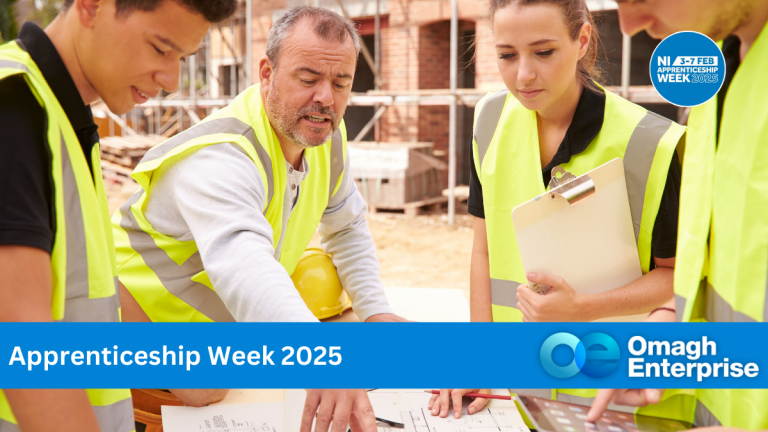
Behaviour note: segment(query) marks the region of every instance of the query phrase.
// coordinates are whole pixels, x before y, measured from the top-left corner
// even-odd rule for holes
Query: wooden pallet
[[[111,184],[117,183],[124,184],[131,183],[134,181],[130,178],[130,174],[137,165],[147,151],[164,140],[164,137],[155,135],[145,136],[138,135],[136,136],[114,137],[104,137],[100,139],[101,155],[101,163],[103,176],[106,183]]]
[[[102,159],[133,169],[138,163],[147,151],[164,140],[164,137],[154,135],[152,136],[137,136],[115,137],[105,137],[101,139],[100,144],[102,152]]]
[[[102,176],[106,184],[111,185],[117,183],[125,185],[126,184],[135,183],[131,176],[132,169],[110,162],[107,160],[101,159]]]
[[[441,196],[424,200],[399,204],[373,203],[369,203],[369,212],[373,214],[387,212],[403,212],[407,217],[412,217],[429,212],[439,211],[443,203],[448,203],[448,197]]]

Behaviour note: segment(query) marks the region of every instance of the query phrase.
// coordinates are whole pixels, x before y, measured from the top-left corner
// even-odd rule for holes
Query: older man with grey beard
[[[272,26],[266,54],[259,62],[258,83],[240,94],[233,103],[204,121],[149,151],[132,174],[142,188],[113,217],[124,321],[208,322],[212,321],[271,322],[317,322],[289,278],[316,229],[320,233],[322,248],[332,256],[343,286],[350,295],[355,312],[364,321],[402,321],[388,306],[380,279],[374,244],[365,217],[368,208],[355,186],[346,152],[346,135],[342,121],[354,76],[361,41],[352,24],[333,12],[319,8],[303,7],[291,9]],[[316,430],[346,431],[348,423],[354,431],[375,431],[375,420],[365,392],[361,390],[309,390],[301,431],[308,431],[317,412]],[[223,396],[221,391],[197,390],[170,390],[187,404],[202,405]]]

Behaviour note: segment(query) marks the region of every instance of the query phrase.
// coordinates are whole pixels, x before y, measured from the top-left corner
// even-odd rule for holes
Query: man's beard
[[[272,86],[267,96],[265,106],[269,121],[278,133],[294,142],[301,147],[306,148],[312,148],[323,144],[329,140],[333,133],[338,129],[339,123],[339,115],[331,108],[322,106],[321,104],[314,103],[304,106],[297,112],[293,113],[287,105],[289,100],[282,98],[276,86]],[[317,113],[330,116],[331,130],[319,138],[315,136],[307,136],[301,132],[299,124],[302,118],[311,113]],[[310,129],[319,132],[320,130],[310,127]]]
[[[752,14],[752,9],[747,1],[741,0],[736,1],[728,0],[733,2],[726,11],[717,15],[716,19],[707,33],[707,35],[716,41],[724,39],[742,26],[749,18]]]

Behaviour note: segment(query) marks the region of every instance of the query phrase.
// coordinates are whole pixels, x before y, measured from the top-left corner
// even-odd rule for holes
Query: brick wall
[[[382,16],[381,45],[381,64],[385,90],[445,89],[449,87],[450,33],[450,0],[381,0],[382,8],[389,13]],[[386,142],[433,142],[438,155],[448,153],[448,106],[399,105],[388,108],[382,117],[376,133],[378,140]],[[459,36],[468,31],[475,31],[475,62],[471,73],[465,77],[466,71],[460,70],[459,87],[474,87],[483,91],[495,91],[505,88],[499,75],[492,32],[487,14],[489,0],[458,0],[458,11],[460,27]],[[607,54],[603,66],[606,73],[606,84],[618,85],[620,81],[621,39],[616,11],[598,13],[597,25]],[[265,51],[267,38],[274,14],[302,0],[259,0],[253,3],[253,75],[256,80],[258,64]],[[647,72],[647,60],[657,43],[643,33],[633,37],[631,85],[650,84]],[[471,133],[472,109],[460,107],[458,135],[459,183],[468,176],[468,151]],[[371,33],[372,17],[354,17],[364,22],[363,30],[367,35]],[[667,113],[655,106],[648,108],[674,119],[674,112]],[[323,6],[332,2],[328,0],[320,0]],[[364,123],[362,116],[356,121]],[[465,50],[461,47],[459,55]]]
[[[388,4],[389,12],[389,27],[382,33],[382,77],[386,82],[384,90],[449,89],[450,33],[450,0],[390,0]],[[419,141],[433,142],[439,155],[448,149],[448,106],[402,106],[391,108],[384,114],[380,132],[381,141]],[[475,87],[497,89],[504,87],[499,78],[492,41],[478,46],[478,62],[475,68]],[[487,0],[475,1],[459,1],[460,32],[464,30],[473,30],[479,35],[489,32],[486,15],[488,4]]]
[[[388,14],[388,25],[383,27],[381,33],[381,64],[385,90],[445,89],[449,87],[450,33],[450,0],[380,0],[387,3]],[[448,149],[448,106],[391,106],[381,118],[379,137],[380,141],[400,142],[404,141],[411,142],[422,141],[433,142],[438,153]],[[475,72],[475,87],[490,90],[502,89],[503,85],[498,75],[495,54],[487,16],[488,0],[458,0],[460,30],[474,30],[479,39]],[[286,8],[287,0],[261,0],[254,3],[253,30],[252,34],[254,78],[256,78],[259,59],[264,55],[267,37],[274,12]]]
[[[503,89],[504,85],[498,71],[496,51],[490,22],[486,13],[476,21],[476,51],[475,64],[476,72],[475,87],[485,91],[495,91]]]
[[[267,37],[272,24],[273,13],[279,10],[286,8],[286,0],[257,0],[252,3],[252,30],[251,34],[252,42],[252,67],[254,84],[258,82],[258,68],[259,62],[266,52]]]

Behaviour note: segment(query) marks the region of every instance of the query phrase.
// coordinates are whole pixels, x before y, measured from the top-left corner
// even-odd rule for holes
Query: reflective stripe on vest
[[[606,109],[604,125],[591,148],[583,157],[573,159],[563,166],[578,168],[573,171],[577,175],[618,156],[623,157],[632,217],[638,249],[645,248],[648,259],[644,266],[644,271],[650,261],[650,236],[672,154],[678,141],[684,132],[684,128],[606,92]],[[526,136],[527,130],[536,133],[534,113],[514,111],[516,101],[505,91],[488,96],[478,111],[475,127],[476,169],[483,185],[484,196],[492,211],[486,211],[486,218],[493,214],[496,220],[488,220],[489,253],[502,257],[501,263],[510,263],[503,246],[514,242],[508,214],[517,203],[534,197],[544,187],[541,183],[540,162],[534,153],[510,153],[513,144],[518,139],[531,146],[536,137]],[[520,312],[509,308],[516,306],[515,289],[518,283],[510,280],[524,277],[517,255],[510,254],[515,269],[494,267],[491,255],[491,284],[494,319],[499,311],[501,319],[515,319]],[[689,421],[693,420],[695,399],[691,391],[665,391],[663,403],[640,409],[637,413]],[[539,396],[589,405],[596,390],[550,390],[535,391]],[[511,172],[520,169],[522,180],[518,182],[524,190],[531,192],[531,197],[518,196],[512,201],[505,194],[504,173]],[[508,164],[524,161],[512,168]],[[498,276],[510,276],[507,281]],[[629,168],[636,170],[629,174]],[[520,390],[524,394],[531,391]]]
[[[717,101],[713,99],[692,109],[690,116],[691,143],[686,150],[681,191],[679,241],[675,272],[675,292],[684,311],[677,316],[681,321],[700,320],[723,322],[752,322],[768,320],[768,223],[764,213],[768,203],[768,149],[765,144],[768,139],[768,112],[765,101],[768,96],[768,84],[763,77],[768,64],[768,26],[767,24],[744,58],[729,87],[718,119]],[[716,128],[719,119],[720,123],[719,137]]]
[[[0,46],[0,80],[12,75],[24,74],[31,91],[46,111],[47,125],[46,137],[52,162],[51,169],[54,194],[52,202],[55,210],[55,237],[50,261],[52,285],[51,316],[56,321],[79,322],[117,322],[120,304],[115,273],[114,249],[109,221],[109,213],[101,174],[98,143],[92,148],[90,168],[79,141],[64,111],[39,69],[19,41],[14,41]],[[103,432],[127,432],[134,429],[132,404],[129,390],[86,390]],[[14,431],[19,429],[4,393],[0,390],[0,431]]]
[[[478,163],[481,167],[486,153],[491,143],[501,117],[506,100],[509,93],[507,89],[494,94],[489,97],[483,106],[478,116],[474,134],[477,145],[478,153]]]
[[[140,162],[147,162],[161,158],[173,149],[195,138],[217,133],[226,133],[243,136],[247,138],[256,151],[265,170],[268,183],[268,191],[267,204],[264,210],[265,214],[274,197],[274,178],[270,157],[258,141],[251,126],[234,117],[225,117],[204,122],[194,128],[190,128],[148,151]],[[344,159],[342,138],[338,129],[331,137],[331,176],[329,200],[333,195],[344,169]]]
[[[288,271],[294,252],[285,246],[290,245],[294,250],[307,234],[305,227],[315,217],[319,220],[328,202],[310,198],[327,193],[329,201],[337,189],[344,172],[345,146],[342,123],[324,146],[306,150],[305,157],[310,165],[310,171],[302,186],[302,192],[295,207],[285,205],[285,160],[272,160],[276,155],[282,155],[279,144],[263,111],[258,110],[261,100],[258,86],[253,86],[238,96],[230,106],[191,128],[150,150],[140,162],[133,174],[141,187],[120,209],[113,219],[117,242],[120,279],[151,319],[165,321],[200,321],[233,322],[234,318],[216,292],[205,270],[200,253],[194,240],[179,242],[155,231],[143,213],[150,196],[147,192],[153,178],[152,173],[163,164],[174,163],[170,158],[213,144],[232,142],[248,155],[258,167],[267,191],[267,202],[263,207],[263,214],[272,227],[275,255]],[[317,226],[309,230],[308,242]],[[294,235],[292,244],[288,234]],[[299,224],[289,229],[290,223]],[[324,181],[329,181],[327,190]]]
[[[92,406],[93,410],[101,431],[126,432],[131,432],[135,430],[135,423],[132,400],[129,397],[113,404],[102,406]],[[0,419],[0,432],[22,432],[18,425],[6,420]]]
[[[159,278],[165,289],[213,321],[218,322],[235,322],[234,318],[216,292],[204,284],[192,280],[193,276],[205,269],[198,250],[181,265],[176,264],[163,249],[157,247],[153,238],[141,229],[130,208],[140,199],[145,192],[140,188],[121,208],[122,219],[119,224],[127,233],[132,248],[139,253],[146,264]],[[185,141],[167,142],[153,150],[162,149],[163,153],[146,154],[151,160],[161,157],[174,147],[193,138],[215,132],[227,132],[220,129],[207,128],[198,135],[188,134]],[[269,202],[273,194],[271,171],[271,161],[253,135],[253,131],[250,127],[247,135],[256,149],[260,149],[259,155],[263,166],[269,167]],[[334,174],[339,177],[343,168],[343,154],[338,149],[342,148],[341,138],[334,134],[331,153],[341,154],[332,167],[340,162],[342,168]],[[221,120],[235,120],[228,123],[230,126],[244,124],[237,119],[214,119],[209,124]],[[338,181],[332,178],[331,185],[332,191]],[[227,123],[219,122],[217,126],[222,127]],[[164,146],[170,143],[169,147]]]
[[[116,290],[113,296],[89,299],[89,283],[87,253],[87,244],[80,195],[63,132],[59,132],[60,140],[62,178],[62,189],[65,206],[63,210],[65,214],[66,250],[66,277],[65,281],[66,291],[64,316],[56,321],[102,322],[100,321],[114,322],[118,320],[119,297]],[[14,69],[30,74],[30,70],[22,63],[6,60],[0,60],[0,68]],[[115,288],[117,286],[115,277]]]
[[[95,415],[102,431],[134,431],[135,429],[132,400],[129,398],[109,405],[101,406],[93,406]]]
[[[271,160],[269,156],[256,138],[252,127],[238,119],[233,117],[217,118],[201,123],[196,127],[188,129],[164,142],[160,145],[153,148],[146,153],[140,162],[147,162],[161,158],[166,154],[175,148],[193,139],[217,133],[225,133],[244,136],[249,141],[256,151],[261,162],[265,170],[268,183],[267,187],[268,195],[264,212],[267,211],[274,195],[274,185]]]
[[[708,280],[720,296],[708,300],[707,304],[716,308],[711,315],[739,320],[765,321],[767,316],[768,288],[768,203],[768,96],[768,83],[765,72],[768,68],[768,22],[747,53],[731,81],[723,104],[718,145],[715,159],[712,201],[712,212]],[[727,301],[727,308],[720,305]],[[710,405],[713,412],[718,411]]]
[[[541,168],[536,123],[536,113],[526,108],[505,91],[487,96],[478,106],[475,124],[474,162],[482,186],[488,237],[493,321],[519,321],[523,316],[517,308],[516,289],[520,282],[525,282],[525,275],[510,214],[515,207],[546,191],[541,179]],[[585,152],[563,164],[563,168],[575,174],[580,175],[617,157],[625,158],[626,167],[637,159],[637,175],[625,176],[629,185],[640,190],[632,198],[639,198],[633,231],[636,237],[638,253],[643,263],[643,272],[647,272],[651,259],[651,234],[672,157],[685,129],[673,122],[648,114],[647,110],[606,91],[604,120],[600,131]],[[689,394],[680,395],[676,392],[667,394],[663,404],[641,410],[653,410],[657,416],[692,421],[695,399]],[[542,396],[588,404],[596,394],[596,390],[560,389],[541,390]],[[496,112],[489,108],[496,105]],[[647,146],[636,150],[636,146]]]
[[[343,173],[345,163],[344,162],[344,152],[342,136],[338,129],[331,137],[331,151],[329,192],[328,197],[329,201],[334,195],[337,189],[337,187]]]
[[[509,90],[504,90],[494,94],[489,97],[483,106],[477,119],[477,123],[474,133],[475,140],[478,145],[478,163],[482,168],[482,162],[489,147],[496,129],[500,120]],[[516,295],[517,287],[522,283],[508,280],[491,278],[491,292],[492,304],[509,307],[517,308],[517,300]],[[545,393],[549,393],[549,390],[544,390]]]
[[[65,206],[66,222],[66,295],[64,317],[58,321],[101,322],[117,322],[120,304],[117,276],[113,277],[115,292],[112,296],[100,298],[89,298],[89,285],[87,244],[80,197],[72,165],[63,135],[61,136],[62,182]]]
[[[636,240],[638,239],[646,186],[656,150],[660,140],[670,127],[672,123],[668,120],[652,112],[648,111],[646,115],[637,125],[628,143],[624,159],[624,166],[631,211]],[[482,126],[484,130],[478,130],[475,134],[480,158],[479,163],[482,167],[482,161],[491,143],[494,133],[488,133],[487,128],[493,123],[495,128],[501,116],[505,99],[508,89],[491,96],[483,107],[478,118],[478,126]]]
[[[707,283],[706,290],[706,313],[705,317],[708,322],[758,322],[757,320],[743,313],[734,310],[731,304],[721,297],[716,290],[711,284]],[[766,296],[766,302],[764,306],[764,311],[763,322],[768,322],[768,296]]]
[[[517,288],[521,283],[518,282],[500,279],[491,278],[491,290],[492,304],[497,305],[516,308],[518,301],[516,296]]]
[[[720,118],[720,132],[717,136],[718,111],[716,98],[692,109],[689,119],[689,137],[683,163],[678,241],[674,283],[678,319],[682,321],[759,321],[768,319],[768,221],[765,217],[765,209],[768,205],[768,148],[765,144],[768,137],[768,104],[768,83],[764,78],[768,62],[768,25],[765,26],[740,65],[727,91]],[[768,389],[698,389],[696,394],[701,406],[697,411],[696,426],[711,426],[720,423],[727,427],[755,430],[768,429]]]
[[[673,123],[657,114],[648,111],[635,127],[628,141],[624,155],[624,167],[631,213],[636,243],[639,239],[647,184],[658,145]],[[474,137],[477,144],[478,164],[482,170],[484,159],[497,129],[509,94],[509,90],[503,90],[488,97],[483,105],[477,118]],[[493,305],[517,308],[516,288],[522,282],[491,278],[491,296]]]
[[[697,401],[695,412],[694,422],[694,426],[698,428],[703,427],[709,427],[722,426],[721,422],[717,419],[714,415],[704,404],[699,401]]]
[[[686,150],[684,155],[679,212],[676,263],[674,273],[674,280],[676,319],[681,322],[701,319],[706,314],[701,310],[704,303],[704,297],[697,301],[697,297],[705,295],[707,282],[708,242],[711,226],[713,180],[716,148],[717,100],[714,98],[700,106],[692,108],[688,121],[689,126]]]
[[[21,431],[17,425],[8,421],[1,419],[0,420],[0,432],[21,432]]]
[[[684,321],[684,313],[687,301],[686,298],[676,293],[675,294],[675,304],[676,322],[680,322]]]
[[[646,188],[656,150],[661,139],[673,123],[649,110],[635,128],[628,143],[624,157],[624,169],[631,214],[637,243],[639,238]]]
[[[216,292],[200,282],[193,281],[191,277],[204,270],[200,253],[196,252],[180,265],[173,261],[164,250],[156,246],[154,239],[141,229],[129,207],[137,202],[144,192],[140,188],[121,208],[122,219],[119,225],[126,230],[132,248],[138,252],[148,267],[157,275],[164,288],[213,321],[220,322],[234,322],[234,319]]]
[[[0,60],[0,68],[16,69],[23,72],[30,73],[29,69],[23,64],[22,63],[6,60]]]

